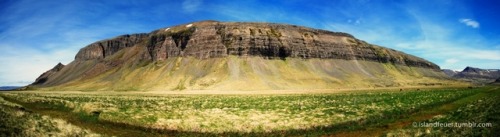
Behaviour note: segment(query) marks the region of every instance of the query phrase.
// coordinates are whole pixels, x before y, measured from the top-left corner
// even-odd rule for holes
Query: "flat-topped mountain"
[[[171,90],[194,89],[245,90],[278,89],[310,89],[397,86],[447,84],[446,76],[437,65],[418,57],[394,50],[371,44],[358,39],[347,33],[335,32],[292,25],[264,23],[202,21],[163,28],[147,33],[124,35],[93,43],[81,49],[77,54],[74,61],[65,66],[60,64],[40,76],[31,86],[38,88],[66,90]]]
[[[190,56],[199,59],[226,57],[231,55],[240,56],[259,56],[270,59],[278,58],[282,59],[290,57],[307,59],[310,58],[333,59],[358,60],[367,60],[387,63],[387,62],[405,65],[439,69],[437,65],[417,57],[394,50],[385,48],[367,43],[363,41],[356,39],[350,34],[339,32],[333,32],[290,25],[263,23],[227,23],[211,21],[206,21],[160,29],[147,34],[137,34],[120,36],[112,39],[100,41],[92,44],[80,50],[76,56],[75,60],[82,60],[101,59],[114,54],[124,48],[134,46],[142,42],[147,48],[147,52],[148,56],[143,58],[155,61],[161,61],[167,58],[178,57],[186,57]]]

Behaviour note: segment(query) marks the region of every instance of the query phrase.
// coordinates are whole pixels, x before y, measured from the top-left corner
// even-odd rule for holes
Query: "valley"
[[[394,136],[419,134],[434,135],[446,135],[455,134],[455,128],[431,128],[411,127],[411,122],[433,121],[452,122],[468,121],[477,123],[484,122],[490,122],[494,126],[489,128],[465,128],[464,135],[475,135],[479,129],[483,135],[491,135],[498,127],[498,118],[496,106],[500,93],[498,87],[490,86],[478,88],[442,88],[437,87],[431,88],[395,89],[363,90],[331,90],[300,92],[285,92],[281,94],[270,94],[246,92],[239,92],[231,94],[195,94],[200,92],[175,92],[162,94],[158,92],[111,92],[75,91],[71,92],[45,91],[35,91],[9,92],[0,94],[2,103],[1,107],[4,118],[14,120],[30,115],[39,116],[58,121],[67,121],[67,124],[79,127],[81,132],[72,134],[97,134],[107,136],[205,136],[277,136],[306,135],[317,136],[321,135],[346,136],[385,135]],[[64,130],[22,130],[17,133],[13,130],[7,130],[13,134],[23,134],[27,132],[45,132],[42,134],[64,132]],[[479,117],[470,113],[480,113]],[[478,105],[470,109],[469,105]],[[428,134],[426,130],[433,131]]]
[[[184,0],[155,0],[95,1],[79,0],[65,1],[1,0],[0,14],[0,137],[242,137],[372,137],[473,136],[490,137],[500,135],[500,31],[498,13],[499,1],[460,1],[438,0],[434,1],[390,0],[381,1],[363,0],[312,1],[304,0],[278,1],[254,0],[232,1]]]

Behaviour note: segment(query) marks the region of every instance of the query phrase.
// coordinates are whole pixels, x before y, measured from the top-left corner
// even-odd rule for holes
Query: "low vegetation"
[[[28,111],[20,105],[7,101],[0,97],[0,136],[33,136],[31,137],[40,136],[102,136],[89,130],[83,129],[77,126],[70,124],[63,119],[53,118],[49,116],[39,114]]]
[[[436,115],[429,119],[421,121],[416,121],[410,125],[406,126],[405,128],[392,130],[385,135],[390,136],[489,136],[498,135],[500,132],[500,93],[498,89],[492,89],[471,98],[456,102],[450,105],[461,105],[449,112]],[[456,125],[442,125],[451,123]],[[428,125],[423,125],[423,123],[427,123]],[[454,106],[446,106],[450,108]],[[440,126],[436,124],[443,124]]]
[[[32,132],[21,125],[17,124],[30,122],[15,122],[11,121],[33,121],[30,123],[47,124],[43,129],[33,129],[39,133],[48,133],[66,131],[59,129],[64,120],[51,120],[52,118],[18,109],[25,107],[36,112],[38,110],[47,110],[67,113],[75,116],[80,122],[93,124],[101,122],[150,132],[161,133],[174,133],[207,134],[216,135],[220,134],[239,135],[292,135],[303,134],[316,135],[335,134],[341,132],[353,132],[367,128],[383,127],[404,118],[413,117],[410,115],[420,111],[451,103],[460,99],[480,94],[486,94],[486,88],[478,88],[476,89],[437,89],[398,91],[375,91],[329,94],[252,95],[168,95],[108,93],[101,94],[89,93],[66,93],[20,92],[2,93],[1,117],[4,121],[2,130],[9,130],[4,133],[26,135],[20,131]],[[479,123],[498,119],[498,110],[491,104],[499,104],[498,96],[486,96],[478,100],[472,100],[472,103],[451,112],[436,116],[426,122],[442,121],[443,122],[467,120]],[[492,130],[472,128],[465,130],[461,129],[413,127],[406,126],[401,129],[387,129],[386,135],[390,136],[395,135],[446,135],[450,134],[463,135],[492,135]],[[94,135],[89,130],[79,129],[67,134],[73,134]],[[489,88],[489,92],[499,94],[494,90]],[[479,111],[481,114],[472,114]]]

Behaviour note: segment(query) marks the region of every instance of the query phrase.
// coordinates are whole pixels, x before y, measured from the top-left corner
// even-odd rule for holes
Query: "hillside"
[[[439,85],[453,84],[438,66],[421,58],[398,51],[371,44],[358,39],[347,33],[333,32],[292,25],[263,23],[202,21],[164,28],[148,33],[125,35],[93,43],[81,49],[76,56],[74,61],[66,65],[59,64],[39,77],[31,86],[35,88],[57,90],[202,90],[256,90],[279,89],[318,89],[372,87]]]

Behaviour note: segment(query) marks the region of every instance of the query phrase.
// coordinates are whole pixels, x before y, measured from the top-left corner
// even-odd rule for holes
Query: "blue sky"
[[[468,66],[484,68],[500,68],[500,28],[498,24],[500,20],[500,11],[495,9],[500,5],[500,1],[486,0],[346,0],[289,0],[285,1],[269,0],[244,0],[238,1],[216,0],[160,0],[156,1],[140,0],[80,0],[0,0],[0,85],[25,85],[34,81],[40,74],[54,66],[59,62],[66,64],[71,62],[79,49],[93,42],[125,34],[147,32],[164,27],[185,23],[204,20],[270,22],[292,24],[334,31],[346,32],[370,43],[388,47],[421,57],[437,64],[443,68],[460,70]]]

